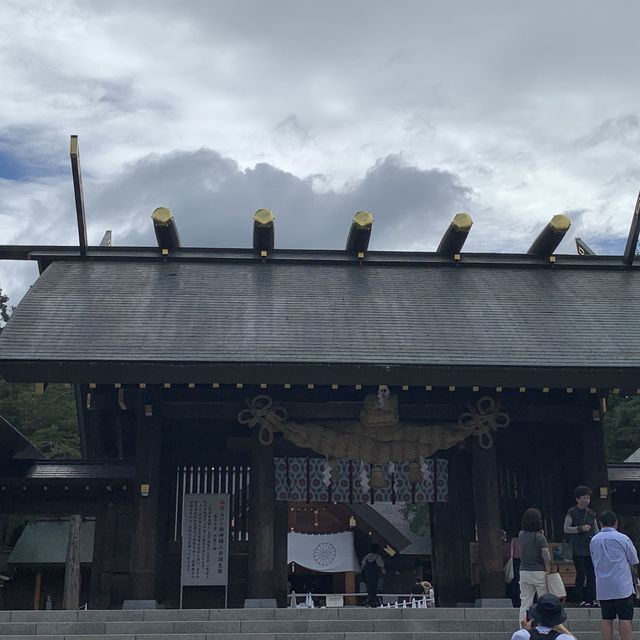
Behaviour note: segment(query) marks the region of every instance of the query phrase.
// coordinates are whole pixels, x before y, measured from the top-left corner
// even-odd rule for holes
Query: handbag
[[[558,573],[550,573],[546,575],[546,581],[548,592],[553,595],[559,598],[563,598],[566,597],[566,590],[560,574]]]
[[[560,557],[559,559],[563,560],[567,562],[573,562],[573,545],[571,540],[564,540],[560,545],[558,549]]]
[[[505,583],[509,584],[513,581],[515,576],[514,572],[513,559],[513,540],[512,538],[510,548],[510,556],[504,566],[504,571]]]
[[[504,570],[505,582],[506,584],[510,584],[514,579],[515,575],[514,577],[513,557],[510,557],[504,566]]]

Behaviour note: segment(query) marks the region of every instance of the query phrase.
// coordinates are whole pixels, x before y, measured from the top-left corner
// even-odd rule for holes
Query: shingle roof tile
[[[423,265],[329,264],[131,262],[69,262],[53,263],[28,292],[0,337],[0,360],[86,360],[99,361],[351,363],[394,365],[440,365],[554,367],[640,367],[640,272],[620,270],[487,267],[461,268]]]

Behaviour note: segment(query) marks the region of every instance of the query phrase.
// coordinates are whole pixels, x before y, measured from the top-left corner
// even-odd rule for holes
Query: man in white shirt
[[[531,628],[525,628],[515,632],[512,636],[512,640],[530,640],[534,639],[543,640],[576,640],[563,625],[567,618],[561,603],[557,597],[551,594],[544,594],[539,597],[537,603],[531,607],[527,612],[528,619],[531,620]]]
[[[621,640],[632,640],[632,626],[634,599],[637,587],[637,566],[639,562],[635,547],[627,536],[617,531],[617,516],[613,511],[607,511],[600,515],[602,530],[591,539],[590,549],[596,576],[596,594],[601,606],[602,620],[601,636],[603,640],[613,640],[613,620],[617,617],[619,621],[619,634]]]

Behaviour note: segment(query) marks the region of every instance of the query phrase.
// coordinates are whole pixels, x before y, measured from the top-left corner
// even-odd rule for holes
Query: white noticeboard
[[[182,607],[182,586],[225,586],[225,607],[228,578],[229,516],[230,495],[226,494],[185,494],[183,504],[182,527],[181,588],[181,609]]]

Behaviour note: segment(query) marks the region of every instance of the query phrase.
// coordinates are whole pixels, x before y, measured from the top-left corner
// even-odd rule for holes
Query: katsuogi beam
[[[460,252],[469,234],[471,228],[473,224],[473,220],[469,214],[463,212],[455,215],[451,223],[445,232],[437,248],[436,253],[445,256],[452,256]]]
[[[253,248],[257,251],[269,251],[273,249],[275,244],[274,233],[274,222],[275,218],[272,212],[268,209],[259,209],[254,213],[253,234]]]
[[[154,210],[152,214],[152,218],[156,237],[159,248],[164,249],[177,249],[181,247],[180,239],[175,220],[170,210],[164,207],[159,207]]]
[[[528,250],[527,254],[544,255],[551,255],[558,246],[571,226],[570,218],[563,214],[556,214],[551,220],[543,229],[534,241]]]
[[[358,211],[354,217],[348,235],[346,246],[346,251],[351,254],[363,253],[367,250],[371,235],[372,227],[374,221],[371,213],[367,211]]]

